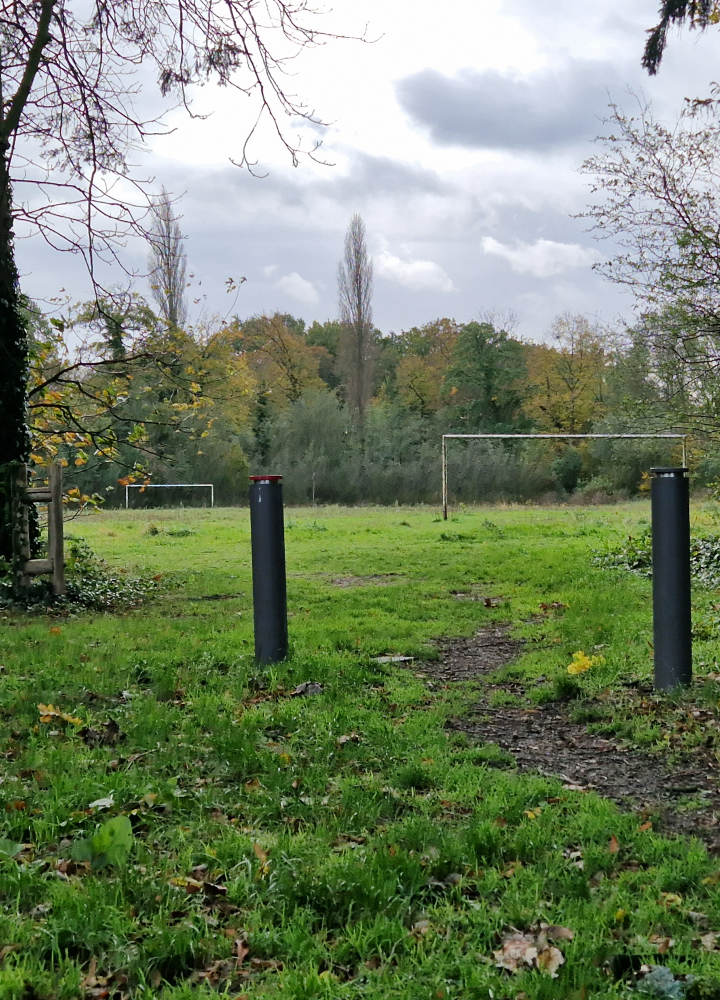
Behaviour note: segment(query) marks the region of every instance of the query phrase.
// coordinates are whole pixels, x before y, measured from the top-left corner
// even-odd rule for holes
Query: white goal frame
[[[447,451],[446,442],[450,439],[502,439],[506,440],[521,439],[541,439],[564,440],[593,439],[669,439],[682,440],[683,466],[686,466],[686,444],[688,434],[664,433],[595,433],[573,434],[533,433],[506,433],[442,434],[442,501],[443,519],[447,521],[448,513]]]
[[[129,489],[136,488],[143,490],[154,488],[196,487],[206,488],[210,489],[211,508],[214,508],[214,484],[210,483],[193,483],[161,484],[151,483],[147,484],[135,483],[135,484],[125,484],[125,508],[129,509]]]

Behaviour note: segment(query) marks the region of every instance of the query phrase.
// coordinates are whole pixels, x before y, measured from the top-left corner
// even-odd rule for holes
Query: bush
[[[25,600],[19,600],[14,597],[10,566],[4,561],[0,567],[0,607],[33,610],[58,609],[78,607],[94,610],[109,610],[119,607],[133,607],[141,604],[158,589],[158,580],[145,578],[115,571],[101,558],[96,555],[81,537],[66,536],[66,595],[60,598],[54,594],[48,578],[32,578]]]
[[[614,569],[623,569],[647,577],[652,576],[652,541],[651,530],[648,526],[636,537],[630,536],[603,551],[595,551],[593,558],[594,565]],[[697,583],[711,589],[720,588],[720,535],[709,535],[691,540],[690,561],[692,574]]]

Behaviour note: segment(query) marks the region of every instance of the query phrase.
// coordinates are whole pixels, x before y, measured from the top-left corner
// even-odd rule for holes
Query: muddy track
[[[448,728],[464,733],[474,742],[496,744],[512,755],[519,769],[559,778],[566,783],[593,790],[617,802],[622,807],[653,818],[657,829],[663,832],[693,835],[703,839],[712,851],[720,854],[720,768],[714,754],[698,748],[678,765],[669,768],[661,757],[623,748],[619,743],[588,732],[584,724],[570,721],[568,706],[560,702],[531,709],[512,707],[492,708],[483,696],[465,717],[449,719]],[[449,683],[476,679],[487,681],[495,670],[517,658],[522,650],[522,643],[510,637],[508,628],[497,627],[482,630],[470,638],[438,640],[439,660],[420,663],[416,668],[433,680]],[[515,693],[522,694],[522,685],[512,684]]]

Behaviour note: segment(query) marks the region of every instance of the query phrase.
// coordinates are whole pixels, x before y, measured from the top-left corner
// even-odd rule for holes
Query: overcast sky
[[[329,126],[314,130],[294,121],[289,133],[321,136],[326,167],[305,159],[294,169],[283,150],[263,133],[256,148],[262,180],[234,166],[250,121],[249,102],[226,89],[206,88],[197,94],[196,109],[210,116],[192,121],[178,111],[170,116],[173,134],[156,139],[142,169],[179,197],[190,270],[194,275],[192,315],[281,311],[311,320],[336,317],[336,271],[351,213],[362,213],[375,266],[374,319],[381,331],[398,331],[445,315],[465,322],[488,310],[516,313],[522,337],[542,340],[555,315],[568,310],[607,322],[632,312],[631,298],[592,272],[591,265],[609,253],[573,217],[588,201],[588,181],[576,171],[601,129],[609,99],[631,109],[634,90],[652,101],[656,114],[673,119],[686,97],[704,96],[720,72],[720,27],[705,35],[674,34],[658,77],[649,78],[640,65],[645,30],[656,22],[658,0],[459,0],[337,0],[324,19],[330,29],[349,34],[366,32],[372,42],[336,41],[301,56],[288,83]],[[34,238],[18,244],[23,290],[40,299],[50,299],[63,288],[78,299],[88,294],[89,286],[78,259],[51,252]],[[145,249],[137,244],[127,249],[128,263],[142,269]],[[246,278],[235,301],[225,293],[226,279]]]

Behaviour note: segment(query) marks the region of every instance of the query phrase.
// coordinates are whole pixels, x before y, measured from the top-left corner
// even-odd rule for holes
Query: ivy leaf
[[[76,841],[73,845],[70,856],[76,861],[90,861],[93,869],[98,869],[107,865],[120,866],[124,863],[133,842],[132,827],[128,816],[118,816],[103,824],[89,840]]]
[[[0,838],[0,855],[6,855],[4,856],[12,857],[19,853],[23,848],[23,844],[14,842],[8,839]]]

